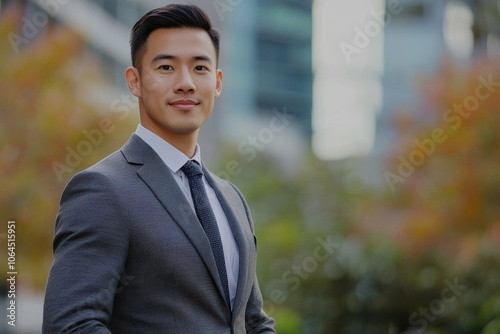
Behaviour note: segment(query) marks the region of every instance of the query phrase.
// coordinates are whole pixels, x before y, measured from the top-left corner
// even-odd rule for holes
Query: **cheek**
[[[217,97],[218,93],[217,92],[217,87],[216,82],[215,82],[211,80],[207,82],[202,83],[205,85],[203,85],[205,94],[208,98],[212,98]]]
[[[142,77],[142,82],[141,82],[143,90],[147,93],[152,93],[161,89],[161,88],[164,84],[161,77],[152,73],[145,73]]]

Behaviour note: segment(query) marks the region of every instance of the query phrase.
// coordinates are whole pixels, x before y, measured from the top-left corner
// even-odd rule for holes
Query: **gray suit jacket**
[[[134,134],[120,150],[72,178],[63,192],[56,222],[54,242],[54,259],[46,286],[43,323],[43,333],[172,333],[222,334],[227,333],[274,333],[274,321],[262,311],[263,301],[255,275],[256,265],[256,243],[249,209],[241,193],[231,184],[215,176],[204,167],[205,176],[214,189],[225,212],[239,248],[240,264],[236,295],[232,311],[226,302],[208,239],[202,227],[168,168],[150,146]]]

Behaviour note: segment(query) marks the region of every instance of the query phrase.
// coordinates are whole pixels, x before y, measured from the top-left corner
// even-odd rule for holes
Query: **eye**
[[[166,71],[172,70],[173,68],[169,65],[160,65],[158,68],[158,69]]]
[[[208,71],[208,68],[205,66],[199,65],[195,67],[195,71]]]

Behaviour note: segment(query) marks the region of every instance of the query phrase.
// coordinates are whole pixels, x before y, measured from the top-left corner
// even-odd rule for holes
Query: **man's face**
[[[139,98],[141,124],[145,127],[167,140],[177,140],[187,134],[197,134],[201,126],[208,118],[212,111],[215,98],[220,95],[222,80],[222,71],[217,69],[215,49],[207,32],[202,30],[183,28],[168,29],[164,28],[153,31],[149,36],[142,51],[141,69],[129,68],[126,74],[129,87],[132,93]]]

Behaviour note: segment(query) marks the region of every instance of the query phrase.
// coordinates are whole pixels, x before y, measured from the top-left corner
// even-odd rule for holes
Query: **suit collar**
[[[120,150],[129,164],[143,164],[147,161],[150,161],[155,153],[140,137],[133,133],[130,138],[124,145]]]

